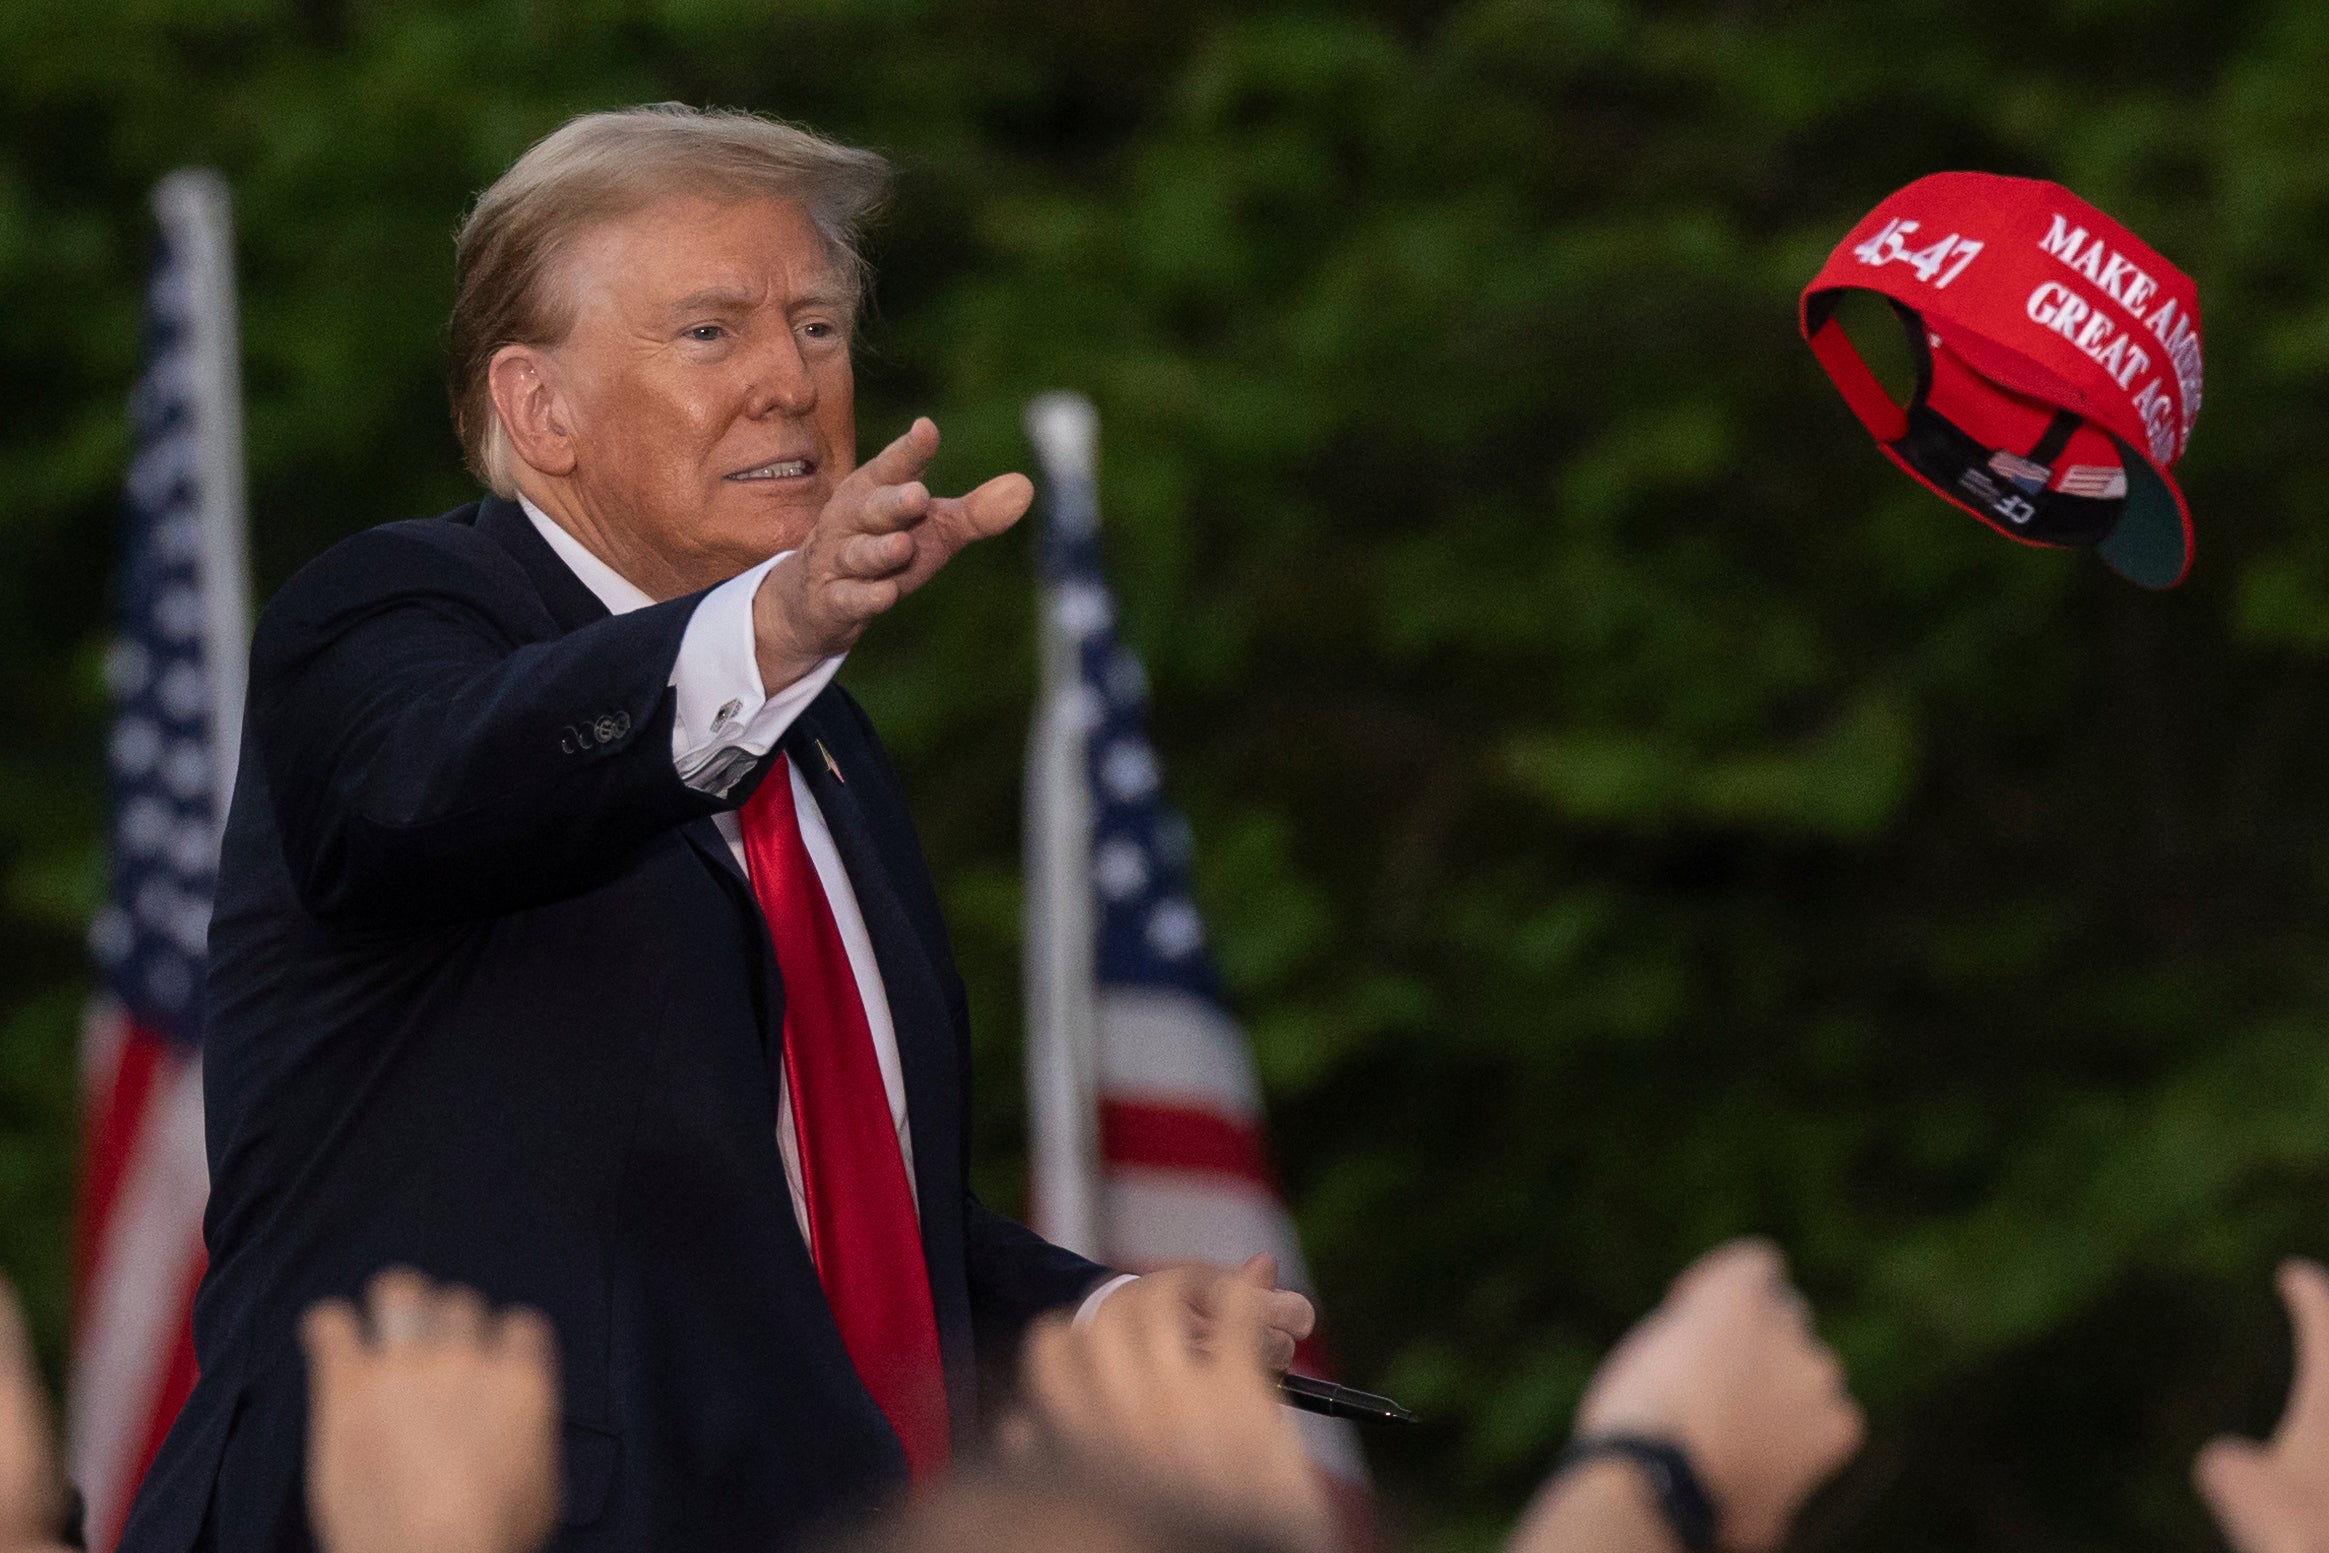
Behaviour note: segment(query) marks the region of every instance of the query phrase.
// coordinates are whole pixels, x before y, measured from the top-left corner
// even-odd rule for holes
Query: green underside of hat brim
[[[2129,483],[2123,515],[2107,536],[2095,546],[2096,552],[2113,570],[2138,585],[2158,589],[2172,588],[2182,577],[2188,560],[2186,530],[2175,495],[2144,458],[2121,442],[2122,463]]]

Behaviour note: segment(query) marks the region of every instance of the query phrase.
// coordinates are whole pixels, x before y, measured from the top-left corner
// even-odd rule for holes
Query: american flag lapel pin
[[[820,739],[813,740],[826,767],[836,781],[846,786],[846,780],[832,755]]]

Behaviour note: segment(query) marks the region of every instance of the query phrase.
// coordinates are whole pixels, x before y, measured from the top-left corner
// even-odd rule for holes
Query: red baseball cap
[[[2149,588],[2172,588],[2188,571],[2192,547],[2189,510],[2171,472],[2188,439],[2202,398],[2202,360],[2196,288],[2191,280],[2113,220],[2055,183],[1955,171],[1921,178],[1883,201],[1844,238],[1802,296],[1799,322],[1806,341],[1885,454],[1922,484],[2012,539],[2048,547],[2092,547],[2119,574]],[[1856,288],[1885,296],[1906,327],[1917,370],[1916,392],[1905,407],[1892,401],[1834,316],[1840,294]]]

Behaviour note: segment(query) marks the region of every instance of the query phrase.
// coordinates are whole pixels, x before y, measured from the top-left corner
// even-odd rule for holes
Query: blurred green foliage
[[[892,153],[904,171],[860,368],[866,436],[936,413],[951,484],[1024,462],[1016,409],[1032,390],[1081,386],[1103,409],[1107,522],[1130,629],[1151,663],[1169,788],[1196,826],[1204,906],[1269,1086],[1274,1137],[1346,1370],[1438,1420],[1375,1449],[1390,1519],[1415,1547],[1488,1545],[1554,1450],[1591,1359],[1695,1251],[1743,1229],[1783,1240],[1874,1410],[1876,1441],[1803,1538],[1834,1548],[2160,1549],[2208,1546],[2185,1464],[2209,1431],[2269,1420],[2287,1363],[2266,1274],[2284,1252],[2329,1250],[2329,524],[2329,11],[2312,0],[1699,0],[1384,0],[1341,7],[903,0],[9,0],[0,16],[0,911],[0,1254],[26,1283],[51,1363],[61,1348],[80,929],[99,881],[100,648],[152,179],[186,160],[220,165],[238,190],[259,591],[347,531],[465,500],[440,388],[452,225],[471,194],[569,112],[666,96],[771,110]],[[1912,176],[1959,165],[2063,179],[2199,277],[2212,380],[2186,475],[2200,524],[2193,582],[2143,596],[2087,560],[2006,546],[1882,464],[1793,336],[1793,294],[1854,217]],[[912,782],[981,1019],[981,1174],[1000,1199],[1018,1195],[1017,802],[1032,654],[1028,552],[1017,536],[983,548],[873,634],[850,665]]]

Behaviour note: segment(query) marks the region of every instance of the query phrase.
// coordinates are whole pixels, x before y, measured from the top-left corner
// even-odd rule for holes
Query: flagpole
[[[212,171],[186,168],[157,183],[151,201],[162,239],[146,297],[148,347],[130,407],[134,449],[125,479],[120,617],[108,667],[115,718],[107,748],[114,807],[110,894],[90,930],[101,981],[85,1025],[83,1190],[77,1218],[81,1252],[66,1423],[69,1471],[87,1500],[87,1547],[105,1553],[116,1547],[149,1457],[193,1386],[198,1368],[189,1325],[191,1300],[206,1265],[201,1229],[208,1184],[201,1062],[202,982],[220,836],[238,750],[250,621],[232,229],[225,183]],[[200,745],[211,772],[177,765],[177,755]]]
[[[1097,1034],[1090,794],[1086,777],[1087,721],[1079,662],[1080,639],[1065,616],[1058,588],[1048,579],[1040,591],[1040,686],[1030,739],[1026,804],[1025,986],[1032,1219],[1050,1241],[1100,1261],[1106,1258],[1098,1195]],[[1028,403],[1024,421],[1046,484],[1045,539],[1084,535],[1096,524],[1096,415],[1089,401],[1078,395],[1052,392]]]
[[[250,625],[247,513],[231,197],[224,177],[209,168],[183,168],[166,175],[151,196],[155,214],[173,251],[184,255],[192,398],[196,409],[194,431],[202,584],[217,786],[217,820],[222,832],[239,756]]]

